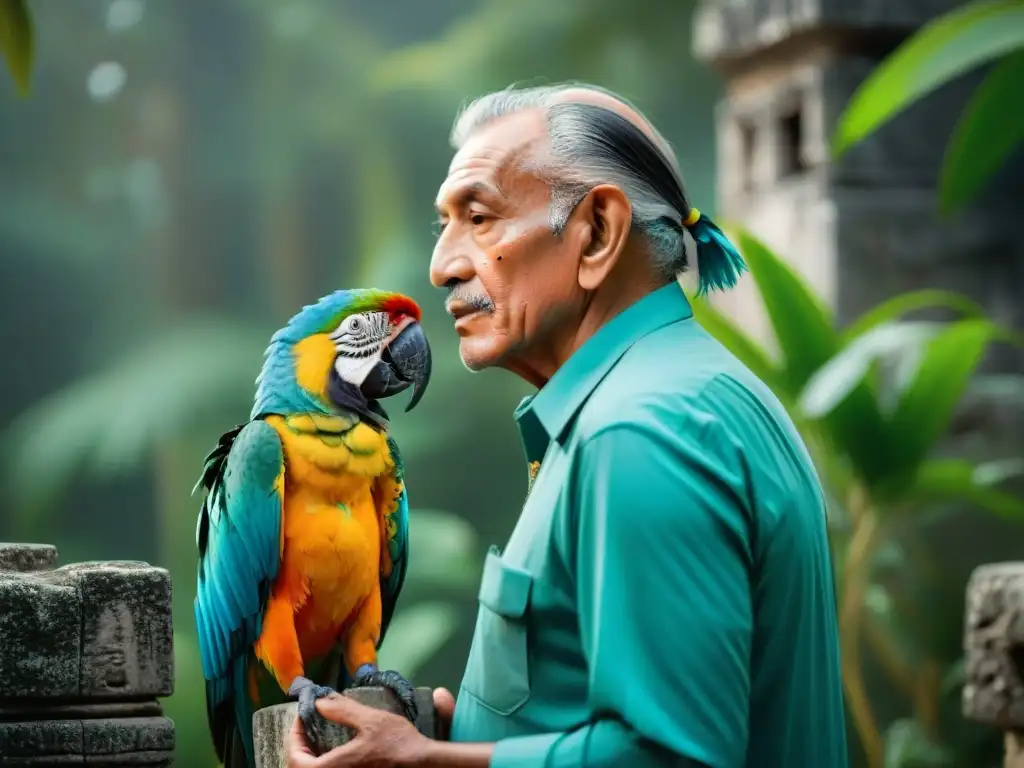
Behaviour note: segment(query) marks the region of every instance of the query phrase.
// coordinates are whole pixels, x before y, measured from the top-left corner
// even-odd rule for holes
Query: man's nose
[[[475,271],[472,260],[463,249],[457,247],[454,243],[447,241],[443,234],[435,246],[430,265],[430,281],[433,286],[439,288],[455,283],[467,282],[475,276]]]

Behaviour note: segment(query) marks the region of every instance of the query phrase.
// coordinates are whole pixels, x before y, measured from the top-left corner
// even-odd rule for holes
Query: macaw
[[[257,382],[250,420],[224,434],[206,458],[197,487],[206,490],[197,522],[198,567],[195,612],[206,690],[208,720],[218,757],[227,768],[253,767],[252,716],[256,709],[298,698],[300,717],[312,734],[316,698],[331,693],[332,687],[385,686],[396,693],[411,721],[417,717],[412,685],[396,672],[377,669],[377,655],[402,588],[408,564],[408,503],[401,458],[379,400],[413,387],[407,412],[421,400],[431,373],[431,355],[416,302],[400,294],[367,289],[338,291],[303,309],[272,337]]]

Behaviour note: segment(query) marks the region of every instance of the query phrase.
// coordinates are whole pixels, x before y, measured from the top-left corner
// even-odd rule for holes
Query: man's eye
[[[444,231],[447,225],[447,221],[437,220],[433,223],[432,230],[435,237],[439,237]]]
[[[487,217],[483,214],[477,213],[473,213],[470,217],[471,223],[475,226],[480,226],[487,222]]]

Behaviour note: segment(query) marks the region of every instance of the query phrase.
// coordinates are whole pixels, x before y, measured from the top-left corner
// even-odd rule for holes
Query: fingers
[[[303,726],[300,719],[296,716],[288,737],[287,744],[288,768],[307,768],[315,765],[315,756],[309,746]]]
[[[449,690],[442,688],[436,688],[433,692],[433,700],[435,708],[436,718],[436,737],[441,740],[448,740],[450,737],[450,730],[456,704],[455,699]]]
[[[434,704],[439,716],[450,720],[454,713],[455,705],[455,698],[447,688],[440,687],[433,690],[433,698]]]
[[[334,695],[316,700],[316,708],[323,717],[333,722],[351,727],[358,731],[361,725],[369,721],[368,719],[380,714],[379,711],[358,702],[347,696],[341,695]]]

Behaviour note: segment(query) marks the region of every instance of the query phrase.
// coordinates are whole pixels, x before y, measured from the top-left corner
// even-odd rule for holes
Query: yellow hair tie
[[[692,227],[700,219],[701,215],[700,211],[696,207],[692,207],[687,217],[683,220],[682,225],[687,228]]]

